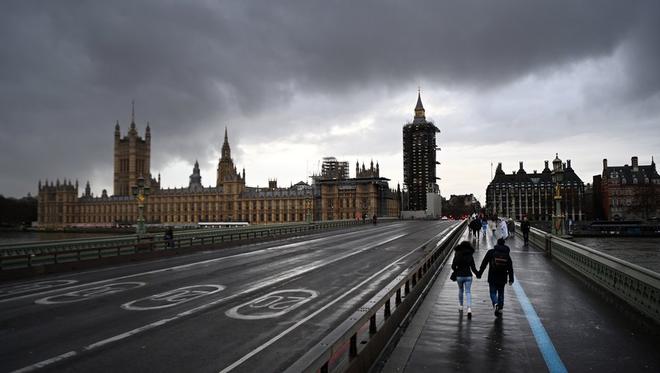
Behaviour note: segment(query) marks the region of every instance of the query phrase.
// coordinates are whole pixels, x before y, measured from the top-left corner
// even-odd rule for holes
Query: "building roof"
[[[614,166],[608,167],[604,170],[603,175],[604,178],[617,178],[626,183],[632,184],[653,183],[653,180],[660,179],[660,176],[657,171],[654,162],[650,165],[642,166],[638,166],[636,171],[634,171],[632,166],[627,165],[621,166]]]
[[[543,183],[547,184],[554,183],[552,177],[552,173],[547,166],[547,160],[546,163],[546,167],[540,173],[535,170],[533,173],[527,173],[522,166],[522,161],[519,170],[515,171],[510,174],[507,174],[503,171],[501,162],[498,165],[494,177],[490,184],[516,184],[525,183],[536,184]],[[572,183],[583,184],[583,182],[571,167],[569,162],[564,169],[563,183]]]

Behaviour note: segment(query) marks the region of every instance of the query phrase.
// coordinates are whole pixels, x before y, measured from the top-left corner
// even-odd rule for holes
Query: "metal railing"
[[[560,238],[532,227],[530,234],[530,242],[542,249],[550,256],[605,289],[610,293],[623,300],[631,306],[660,324],[660,274],[650,270],[574,242]],[[522,234],[519,229],[515,229],[517,233]]]
[[[466,226],[464,221],[457,225],[434,245],[435,237],[423,244],[420,248],[431,247],[424,256],[394,279],[336,328],[329,333],[323,340],[314,346],[302,357],[287,369],[286,373],[343,371],[360,372],[368,371],[395,333],[399,332],[402,321],[411,314],[410,310],[418,304],[424,290],[428,291],[429,283],[442,265]]]
[[[360,224],[354,220],[339,220],[322,222],[258,226],[252,226],[244,228],[216,229],[202,229],[193,231],[177,232],[172,240],[167,241],[160,237],[153,236],[140,240],[134,235],[107,238],[103,239],[86,239],[24,244],[12,249],[6,248],[0,258],[0,271],[33,267],[87,260],[138,254],[140,253],[187,248],[233,241],[264,238],[350,226]]]

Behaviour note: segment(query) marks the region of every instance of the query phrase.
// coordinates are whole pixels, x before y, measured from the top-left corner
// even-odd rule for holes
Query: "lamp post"
[[[305,200],[306,218],[307,223],[311,223],[312,221],[311,204],[311,200],[310,198],[306,198]]]
[[[553,234],[560,236],[564,236],[564,216],[561,210],[561,202],[562,198],[561,193],[561,184],[563,180],[564,173],[562,161],[558,157],[558,153],[553,163],[552,179],[555,184],[555,191],[554,195],[555,207],[553,217]]]
[[[144,177],[140,176],[137,181],[137,184],[132,187],[132,193],[135,197],[138,203],[138,216],[136,232],[139,238],[146,233],[145,223],[144,218],[144,206],[146,201],[146,197],[150,191],[150,187],[145,185],[145,181]]]

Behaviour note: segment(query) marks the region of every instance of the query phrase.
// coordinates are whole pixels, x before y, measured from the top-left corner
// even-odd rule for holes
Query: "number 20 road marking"
[[[113,294],[140,287],[146,284],[143,282],[124,282],[122,283],[112,283],[101,286],[83,289],[63,294],[48,297],[36,300],[35,303],[40,304],[48,304],[69,303],[83,301],[90,299]]]
[[[193,285],[172,290],[136,300],[124,304],[120,307],[127,310],[138,311],[167,308],[175,306],[198,298],[216,293],[224,289],[226,286],[218,285]]]
[[[310,301],[318,296],[318,292],[312,290],[300,289],[274,291],[263,296],[237,306],[227,311],[226,316],[237,319],[252,320],[279,317],[297,308]]]
[[[54,280],[50,281],[44,281],[28,284],[19,285],[3,289],[0,289],[0,296],[12,295],[16,295],[40,291],[53,288],[72,284],[78,282],[75,280]]]

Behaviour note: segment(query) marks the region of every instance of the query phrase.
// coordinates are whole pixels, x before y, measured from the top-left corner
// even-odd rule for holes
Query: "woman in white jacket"
[[[509,234],[508,232],[508,228],[507,223],[505,219],[498,219],[498,238],[507,239]]]
[[[491,231],[494,238],[496,237],[497,227],[497,217],[493,216],[488,222],[488,229]]]

